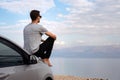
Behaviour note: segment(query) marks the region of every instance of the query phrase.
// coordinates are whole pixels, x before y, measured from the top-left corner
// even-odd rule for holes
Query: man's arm
[[[46,35],[56,40],[56,35],[48,31],[48,32],[45,33]]]

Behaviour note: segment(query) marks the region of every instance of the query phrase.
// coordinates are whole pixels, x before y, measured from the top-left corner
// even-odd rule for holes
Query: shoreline
[[[63,75],[54,75],[54,80],[107,80],[109,79],[96,78],[84,78],[75,76]]]

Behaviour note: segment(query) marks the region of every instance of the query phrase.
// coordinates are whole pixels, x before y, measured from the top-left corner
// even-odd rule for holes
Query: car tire
[[[53,80],[51,77],[47,77],[45,80]]]

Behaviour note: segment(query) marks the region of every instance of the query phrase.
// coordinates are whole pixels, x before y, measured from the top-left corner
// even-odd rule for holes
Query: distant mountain
[[[63,48],[65,49],[53,50],[52,58],[53,57],[63,57],[70,58],[72,57],[77,58],[75,57],[80,58],[120,58],[120,46],[77,46],[77,47]]]

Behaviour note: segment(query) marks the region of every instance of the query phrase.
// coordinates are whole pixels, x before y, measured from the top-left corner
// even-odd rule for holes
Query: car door
[[[11,80],[12,79],[11,76],[13,77],[15,75],[16,76],[17,75],[18,76],[17,72],[20,73],[18,72],[24,71],[24,69],[26,65],[24,65],[29,63],[29,56],[30,55],[26,54],[26,52],[19,47],[15,45],[15,44],[8,40],[4,38],[0,37],[0,80]]]
[[[9,40],[0,36],[0,80],[53,80],[53,77],[51,69],[48,67],[49,66],[45,64],[41,61],[43,60],[39,60],[32,55],[31,56],[27,54],[28,53],[16,44]]]

